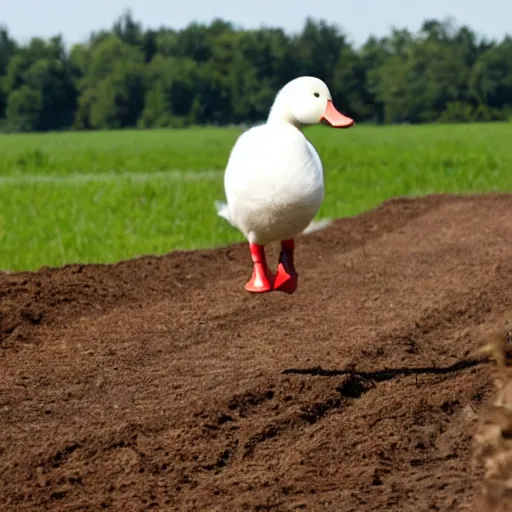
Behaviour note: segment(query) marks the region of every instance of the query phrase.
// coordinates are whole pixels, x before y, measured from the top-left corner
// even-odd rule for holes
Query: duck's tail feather
[[[231,224],[231,220],[229,216],[228,204],[222,201],[215,201],[214,203],[218,215],[226,220]]]
[[[302,234],[308,234],[325,229],[328,226],[332,223],[332,220],[328,218],[324,218],[324,219],[315,220],[311,221],[309,225],[303,230]]]

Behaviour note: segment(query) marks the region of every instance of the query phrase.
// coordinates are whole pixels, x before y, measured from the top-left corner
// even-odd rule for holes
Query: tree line
[[[244,31],[219,18],[208,25],[193,23],[181,31],[164,28],[146,30],[126,11],[109,30],[91,33],[87,41],[73,46],[68,52],[60,35],[46,40],[34,37],[27,45],[20,45],[10,36],[7,27],[0,27],[0,132],[31,131],[169,127],[212,124],[221,125],[259,122],[265,119],[277,90],[288,81],[300,75],[313,75],[327,81],[338,108],[360,122],[389,123],[461,122],[503,120],[509,117],[512,111],[512,38],[507,36],[501,41],[481,40],[468,26],[457,27],[450,21],[426,20],[417,33],[394,28],[388,36],[381,38],[371,37],[359,48],[354,47],[343,32],[323,21],[306,20],[301,33],[288,34],[278,27]]]

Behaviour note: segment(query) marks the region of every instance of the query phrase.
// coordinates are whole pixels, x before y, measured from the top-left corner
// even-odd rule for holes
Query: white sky
[[[250,2],[230,0],[80,0],[75,2],[68,0],[0,0],[0,24],[6,24],[11,35],[21,43],[34,36],[49,37],[60,33],[67,44],[84,41],[92,30],[110,27],[125,9],[131,9],[134,18],[145,26],[155,28],[163,25],[178,29],[187,26],[191,21],[208,22],[218,17],[244,28],[257,28],[261,26],[283,27],[287,32],[295,32],[301,29],[307,16],[328,21],[339,26],[356,45],[362,44],[370,34],[380,36],[388,34],[392,26],[400,28],[406,27],[413,31],[417,31],[425,18],[443,19],[450,16],[460,25],[465,24],[482,36],[493,39],[502,39],[506,33],[512,34],[512,0],[488,0],[481,2],[474,0],[340,0],[254,0]]]

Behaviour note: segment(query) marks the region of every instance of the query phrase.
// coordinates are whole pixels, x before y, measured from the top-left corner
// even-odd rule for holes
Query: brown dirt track
[[[242,288],[251,271],[246,244],[208,251],[172,253],[164,257],[146,257],[113,265],[76,265],[33,273],[0,274],[0,511],[152,510],[171,511],[305,510],[380,511],[472,510],[480,489],[482,467],[472,464],[474,434],[481,414],[494,397],[494,364],[459,362],[484,343],[486,331],[504,326],[512,310],[512,195],[470,197],[433,196],[415,200],[394,200],[358,217],[339,220],[324,231],[303,237],[298,242],[299,291],[293,296],[277,293],[253,296]]]

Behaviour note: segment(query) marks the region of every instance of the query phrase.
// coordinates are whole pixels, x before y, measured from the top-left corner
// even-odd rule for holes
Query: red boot
[[[292,294],[296,291],[298,283],[298,275],[294,266],[294,239],[286,240],[281,242],[281,249],[277,271],[277,272],[274,282],[274,290],[281,291]]]
[[[273,277],[267,265],[266,258],[263,245],[253,244],[249,244],[253,265],[253,273],[251,279],[246,283],[245,288],[248,291],[254,293],[262,293],[272,291],[273,287]]]

